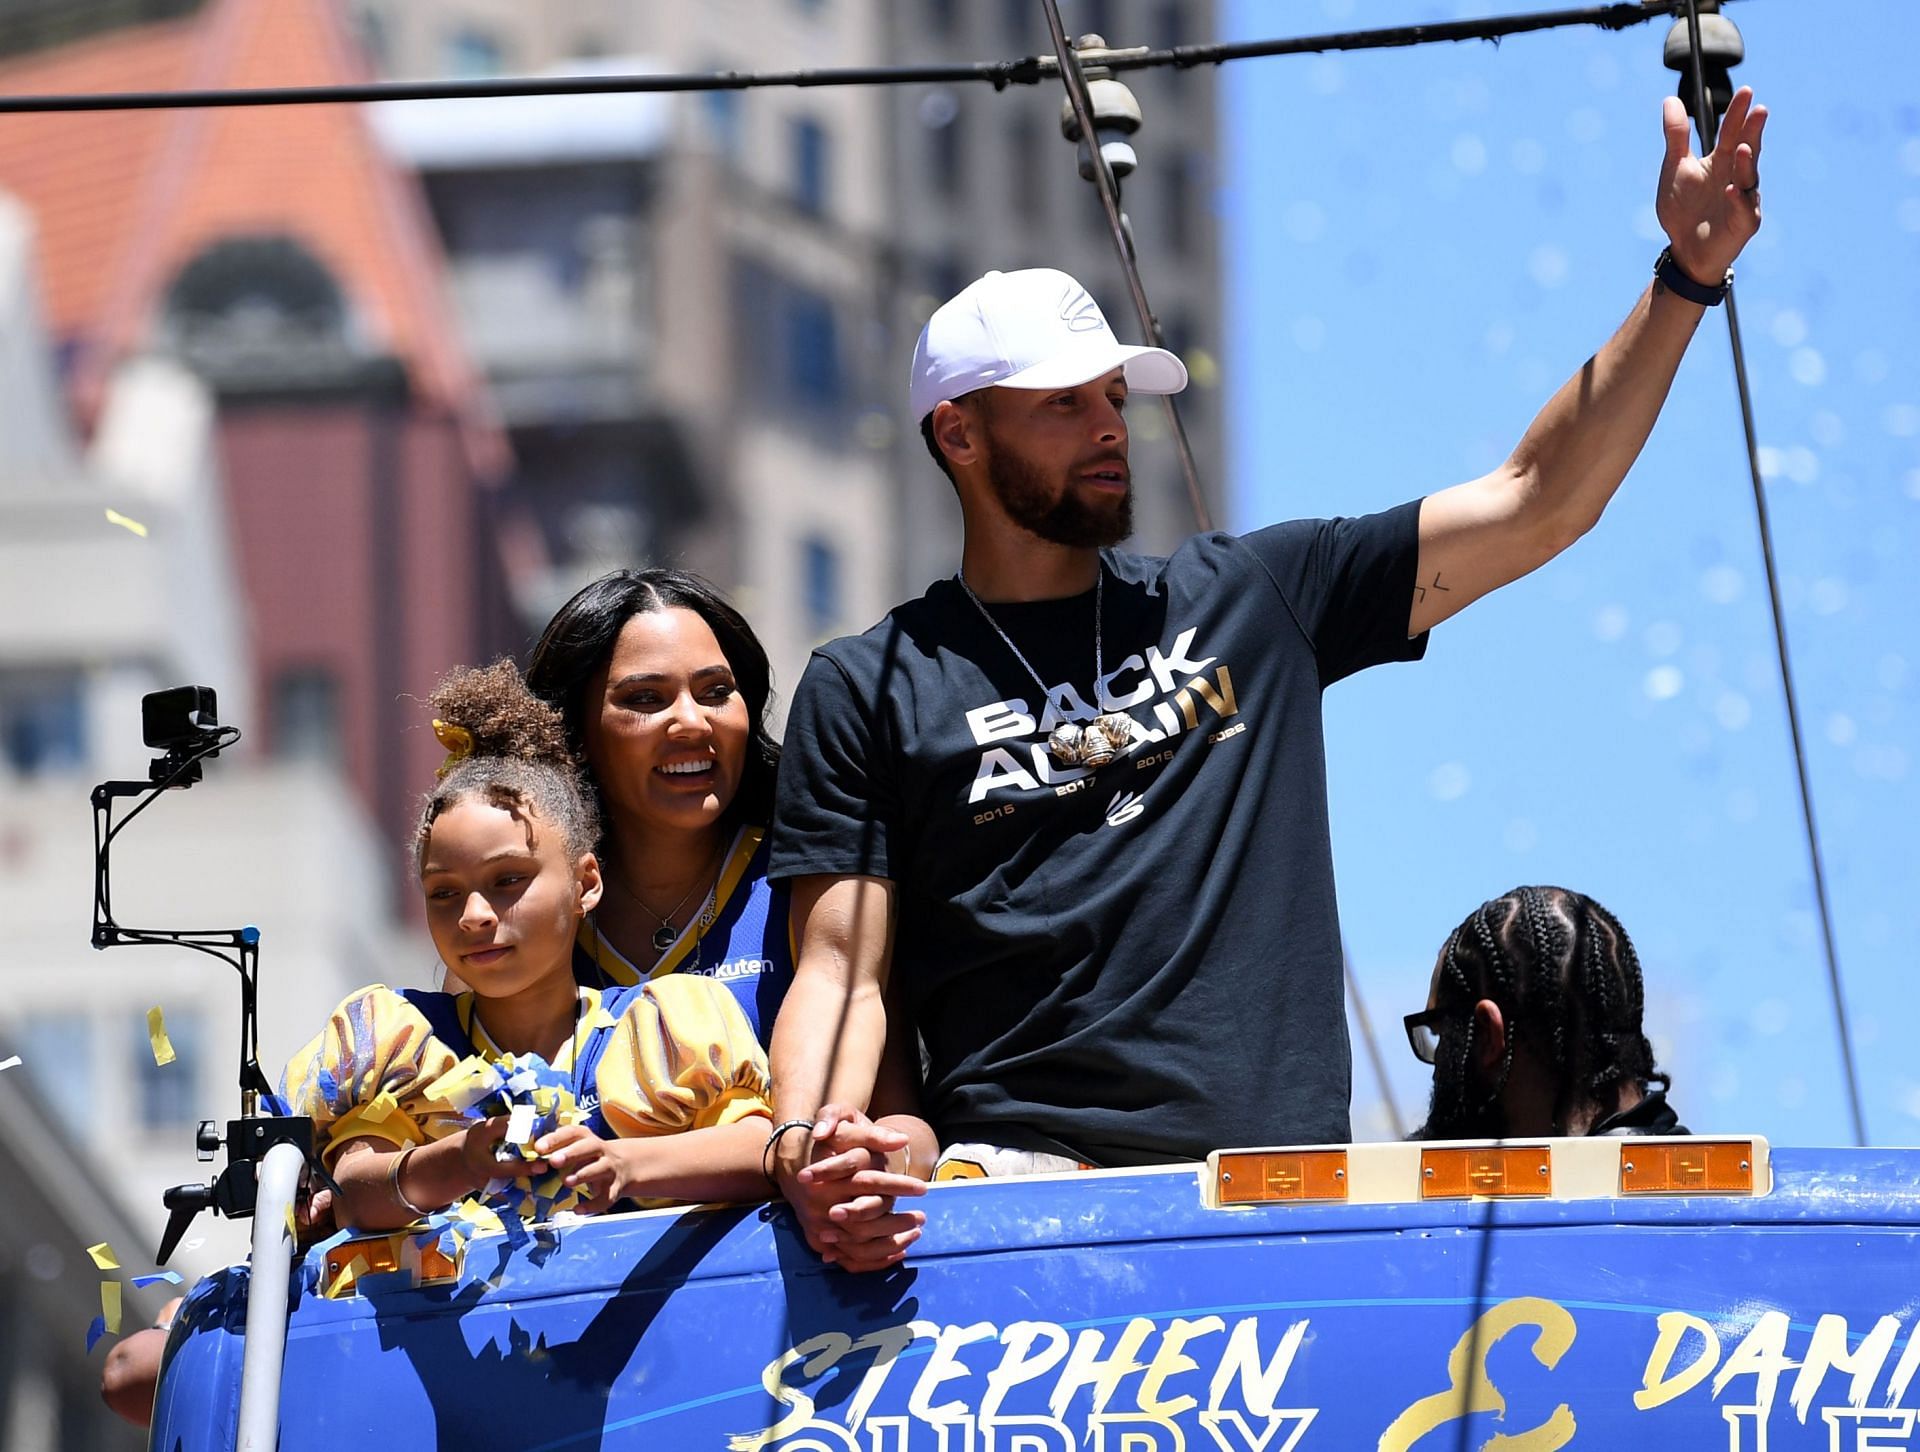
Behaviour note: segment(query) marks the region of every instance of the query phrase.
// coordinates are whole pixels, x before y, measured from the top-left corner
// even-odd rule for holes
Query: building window
[[[82,681],[77,674],[25,672],[0,677],[0,755],[16,774],[25,775],[76,769],[86,762],[85,702]]]
[[[794,286],[790,288],[785,312],[788,395],[805,406],[826,408],[839,404],[843,394],[837,321],[831,300],[806,288]]]
[[[716,152],[729,161],[737,160],[740,154],[742,137],[742,93],[731,90],[711,90],[702,94],[701,103],[706,119],[707,130]],[[707,69],[716,72],[732,69],[728,61],[709,62]]]
[[[841,618],[841,585],[839,556],[834,547],[820,536],[809,536],[802,540],[802,573],[803,607],[809,631],[815,637],[823,637],[833,632]]]
[[[825,129],[811,118],[797,118],[792,124],[793,170],[796,200],[801,209],[814,216],[824,215],[828,209],[829,191],[828,138]]]
[[[934,186],[939,193],[948,198],[958,198],[964,185],[963,169],[964,151],[959,105],[950,92],[934,92],[922,101],[920,113],[927,137],[927,167]]]
[[[78,1013],[33,1014],[25,1020],[18,1045],[23,1069],[33,1081],[40,1099],[69,1137],[83,1141],[95,1134],[94,1104],[83,1088],[94,1081],[93,1036],[91,1017]]]
[[[832,298],[794,281],[757,261],[742,259],[735,264],[733,336],[737,370],[748,396],[801,419],[830,424],[837,421],[848,391],[837,312]]]
[[[1171,50],[1189,44],[1184,0],[1166,0],[1156,11],[1153,46],[1158,49]],[[1183,89],[1191,71],[1177,66],[1169,66],[1161,69],[1161,74],[1170,89]]]
[[[503,69],[503,52],[497,39],[489,33],[473,27],[462,27],[446,37],[442,49],[442,70],[447,76],[458,79],[477,79],[499,75]]]
[[[299,241],[285,234],[233,235],[208,245],[181,268],[166,293],[162,323],[168,341],[189,363],[214,379],[247,384],[305,366],[304,373],[345,366],[358,354],[345,297],[330,271]]]
[[[138,1016],[130,1026],[129,1051],[133,1055],[135,1088],[140,1124],[147,1129],[163,1129],[196,1122],[199,1116],[196,1070],[201,1060],[203,1024],[198,1012],[185,1011],[167,1016],[167,1034],[177,1057],[164,1066],[155,1063],[144,1014]]]
[[[1185,0],[1163,0],[1155,15],[1153,45],[1159,49],[1169,50],[1176,49],[1189,43]]]
[[[386,72],[390,65],[390,44],[385,18],[371,9],[360,9],[354,17],[354,27],[370,69],[377,74]]]
[[[343,758],[341,735],[340,682],[335,672],[323,666],[298,666],[281,669],[272,679],[269,704],[272,753],[282,759],[338,764]]]
[[[1036,38],[1036,31],[1044,36],[1045,28],[1040,9],[1032,0],[1004,0],[1004,28],[1007,45],[1016,48],[1024,47]],[[1051,50],[1050,43],[1045,49]]]
[[[1045,174],[1048,159],[1043,135],[1031,114],[1023,114],[1014,118],[1008,128],[1008,173],[1011,185],[1014,214],[1026,227],[1044,226],[1048,193]]]

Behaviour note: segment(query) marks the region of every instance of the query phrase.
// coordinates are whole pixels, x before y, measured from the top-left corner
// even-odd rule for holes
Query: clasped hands
[[[909,1138],[905,1133],[877,1123],[852,1106],[829,1104],[819,1111],[810,1130],[792,1129],[775,1147],[775,1179],[797,1217],[808,1244],[825,1262],[852,1271],[876,1271],[899,1263],[921,1234],[924,1212],[896,1210],[896,1197],[924,1195],[927,1182],[908,1172]]]

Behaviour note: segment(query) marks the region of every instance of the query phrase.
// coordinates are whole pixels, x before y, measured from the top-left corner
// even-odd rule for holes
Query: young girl
[[[767,1188],[759,1165],[770,1118],[766,1057],[732,994],[710,979],[684,974],[608,991],[576,986],[571,961],[576,930],[602,892],[594,802],[569,751],[557,712],[531,695],[511,661],[454,674],[434,694],[435,728],[451,754],[421,812],[415,851],[431,935],[445,967],[471,990],[455,995],[369,986],[344,1001],[321,1034],[290,1062],[284,1083],[293,1113],[313,1116],[325,1161],[341,1188],[340,1222],[364,1229],[395,1228],[517,1178],[521,1195],[501,1190],[496,1208],[529,1204],[528,1186],[556,1174],[589,1212],[627,1200],[699,1201],[763,1198]],[[532,1053],[565,1078],[586,1120],[555,1129],[533,1142],[530,1162],[502,1143],[509,1118],[464,1116],[435,1083],[472,1055],[492,1062]]]

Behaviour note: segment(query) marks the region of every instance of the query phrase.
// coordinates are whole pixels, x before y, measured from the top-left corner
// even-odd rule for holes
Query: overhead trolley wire
[[[1165,348],[1165,337],[1146,295],[1134,250],[1120,206],[1119,186],[1097,136],[1091,96],[1076,48],[1067,37],[1056,0],[1041,0],[1055,47],[1061,76],[1081,137],[1089,153],[1091,177],[1101,205],[1136,315],[1146,341],[1153,346]],[[1212,532],[1211,514],[1201,490],[1195,458],[1173,394],[1163,394],[1162,398],[1197,529]]]
[[[1858,1146],[1868,1145],[1864,1111],[1846,1008],[1832,916],[1813,803],[1808,764],[1793,677],[1769,514],[1759,459],[1756,426],[1734,291],[1730,284],[1725,300],[1726,316],[1762,558],[1810,865],[1853,1133]],[[1694,120],[1699,131],[1703,155],[1710,154],[1717,142],[1719,117],[1711,102],[1705,80],[1697,0],[1683,0],[1689,43]]]
[[[985,83],[1000,91],[1011,85],[1036,85],[1060,76],[1058,56],[1032,56],[1004,61],[937,65],[796,69],[776,71],[525,77],[453,81],[389,81],[327,86],[181,90],[0,96],[0,114],[268,106],[619,93],[679,92],[886,85]],[[1101,63],[1118,72],[1168,67],[1184,68],[1279,55],[1396,48],[1452,41],[1498,41],[1509,36],[1577,25],[1616,30],[1677,14],[1684,0],[1635,0],[1579,8],[1249,42],[1103,52]]]

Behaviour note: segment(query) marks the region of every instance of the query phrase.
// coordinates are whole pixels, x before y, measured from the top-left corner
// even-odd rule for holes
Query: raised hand
[[[1670,240],[1674,261],[1694,280],[1706,286],[1716,286],[1761,224],[1758,162],[1767,109],[1754,103],[1751,89],[1743,86],[1734,94],[1720,127],[1714,151],[1702,158],[1691,155],[1690,120],[1679,98],[1667,97],[1662,115],[1666,146],[1656,205],[1657,217]]]

